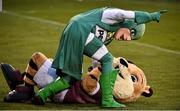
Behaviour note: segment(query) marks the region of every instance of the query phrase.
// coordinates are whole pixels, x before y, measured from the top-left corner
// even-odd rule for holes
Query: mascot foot
[[[102,107],[109,108],[123,108],[127,107],[123,104],[117,103],[116,101],[112,101],[110,104],[110,102],[102,104]]]
[[[14,90],[16,87],[18,85],[23,83],[23,77],[20,72],[19,70],[15,70],[15,68],[9,64],[1,63],[0,65],[4,76],[7,82],[10,89],[10,90]]]
[[[35,95],[32,100],[32,103],[36,105],[44,105],[45,104],[43,100],[40,96],[36,95]]]
[[[34,89],[30,87],[24,86],[17,86],[15,90],[10,91],[4,98],[4,102],[23,102],[31,100],[32,96],[33,98],[34,93]]]

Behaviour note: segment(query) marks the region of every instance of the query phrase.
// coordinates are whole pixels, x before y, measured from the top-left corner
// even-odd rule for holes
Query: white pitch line
[[[158,46],[148,44],[136,42],[132,42],[133,44],[146,47],[151,48],[162,51],[168,53],[177,54],[175,55],[180,55],[180,52],[179,51],[169,50],[171,49],[162,48]]]
[[[39,22],[47,24],[49,24],[57,26],[64,26],[67,24],[57,22],[55,21],[47,20],[35,17],[23,15],[16,13],[4,10],[3,9],[3,13],[6,14],[13,16],[19,17],[30,20]]]
[[[9,11],[3,10],[3,13],[13,16],[19,17],[30,20],[39,22],[47,24],[49,24],[57,26],[64,26],[67,24],[63,23],[60,23],[55,21],[42,19],[40,18],[29,16],[23,15]],[[169,50],[171,49],[162,48],[158,46],[148,44],[136,42],[132,42],[133,44],[146,47],[158,50],[164,52],[173,54],[180,55],[180,52],[179,51]]]

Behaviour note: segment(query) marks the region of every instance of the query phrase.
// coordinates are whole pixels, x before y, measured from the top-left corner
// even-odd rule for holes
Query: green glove
[[[147,22],[155,21],[159,22],[160,20],[160,16],[168,11],[166,10],[162,10],[160,11],[151,13],[140,11],[135,11],[135,22],[138,24],[149,23]]]
[[[157,12],[151,13],[150,13],[153,21],[155,21],[159,22],[160,20],[160,16],[168,11],[166,10],[162,10]]]

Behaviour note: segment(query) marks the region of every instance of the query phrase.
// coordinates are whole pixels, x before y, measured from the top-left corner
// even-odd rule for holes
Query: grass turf
[[[118,108],[121,109],[131,109],[135,110],[152,109],[180,109],[180,85],[179,81],[180,63],[180,47],[179,45],[180,41],[179,37],[180,21],[180,11],[179,2],[172,2],[160,0],[155,2],[152,2],[148,0],[143,1],[137,0],[136,1],[130,0],[86,0],[79,2],[76,0],[27,0],[3,0],[3,10],[7,12],[0,13],[0,62],[9,63],[22,71],[24,70],[32,53],[36,51],[40,51],[53,58],[59,43],[59,36],[63,30],[64,24],[68,22],[69,18],[78,13],[91,9],[104,6],[110,6],[133,10],[155,11],[163,8],[168,10],[168,13],[162,16],[160,23],[150,23],[146,25],[146,32],[143,38],[135,42],[121,42],[115,41],[108,47],[111,53],[115,56],[122,56],[133,61],[144,70],[147,77],[148,83],[154,90],[154,95],[149,98],[141,97],[137,102],[126,104],[127,108]],[[30,104],[16,103],[4,103],[3,98],[9,90],[2,74],[0,71],[0,110],[7,109],[32,109],[30,110],[39,109],[53,110],[64,109],[82,109],[80,110],[89,109],[101,109],[99,106],[90,104],[89,105],[71,104],[56,104],[48,103],[44,106],[35,106]],[[25,18],[29,16],[57,22],[60,24],[53,24],[49,22],[43,22],[35,19]],[[85,58],[84,66],[85,72],[91,61],[86,57]],[[161,47],[161,49],[142,45],[140,44],[143,43]],[[162,50],[162,48],[169,49],[177,52],[173,53],[166,50]],[[18,15],[13,15],[17,13]]]

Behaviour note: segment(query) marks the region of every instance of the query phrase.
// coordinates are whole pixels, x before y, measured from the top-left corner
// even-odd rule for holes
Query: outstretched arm
[[[135,17],[135,12],[134,11],[124,10],[116,8],[108,8],[104,10],[102,16],[102,20],[101,21],[108,24],[112,24],[120,22],[123,22],[125,18],[126,19],[134,19]]]
[[[166,10],[163,10],[159,11],[151,13],[140,11],[135,11],[135,22],[139,24],[146,23],[153,21],[155,21],[159,22],[160,20],[160,16],[168,11]]]
[[[108,24],[112,24],[122,22],[126,19],[134,19],[137,24],[141,24],[146,23],[153,21],[155,21],[159,22],[160,20],[160,16],[165,13],[167,12],[167,10],[163,10],[151,13],[144,11],[136,11],[124,10],[116,8],[108,8],[106,9],[105,9],[102,15],[102,19],[101,21]]]

